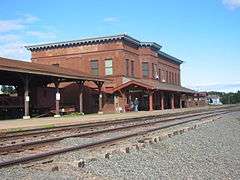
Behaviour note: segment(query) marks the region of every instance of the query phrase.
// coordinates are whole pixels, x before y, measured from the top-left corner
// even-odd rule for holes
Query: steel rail
[[[10,160],[0,162],[0,168],[6,167],[8,166],[15,165],[28,162],[31,161],[38,160],[44,158],[50,157],[59,154],[61,154],[77,150],[99,146],[103,146],[101,145],[112,143],[116,141],[122,140],[133,137],[146,134],[150,132],[153,132],[159,130],[164,129],[191,122],[199,120],[206,118],[207,117],[203,117],[199,118],[200,117],[192,119],[186,121],[174,123],[174,124],[159,126],[161,127],[157,127],[146,130],[141,131],[132,133],[125,135],[120,135],[116,137],[112,138],[108,138],[100,140],[101,141],[87,143],[85,144],[63,148],[46,152],[44,152],[28,156],[18,158]],[[214,115],[213,113],[213,115],[209,115],[208,118],[216,115]]]
[[[195,113],[209,112],[213,111],[212,112],[223,109],[227,109],[226,110],[238,106],[232,106],[228,107],[222,107],[214,109],[202,110],[195,110],[184,112],[179,112],[168,114],[163,114],[140,117],[135,117],[122,119],[111,121],[96,122],[90,123],[78,124],[66,125],[48,128],[42,128],[28,129],[15,132],[1,132],[0,135],[0,140],[2,139],[18,137],[29,135],[33,135],[42,134],[60,131],[69,130],[76,128],[77,129],[89,128],[94,127],[98,127],[106,125],[112,125],[113,123],[117,124],[132,121],[130,122],[138,121],[142,120],[143,121],[147,119],[162,118],[174,116],[179,115],[185,115]]]
[[[16,144],[13,144],[5,146],[0,147],[0,152],[8,151],[21,148],[24,148],[28,146],[38,145],[53,142],[60,141],[67,138],[84,137],[101,134],[111,132],[128,129],[145,126],[149,126],[157,124],[162,123],[179,120],[182,119],[191,118],[197,116],[199,116],[199,114],[194,114],[192,115],[187,115],[178,117],[174,117],[167,119],[156,120],[148,122],[144,122],[136,124],[130,124],[133,122],[129,122],[130,125],[127,124],[127,125],[121,127],[105,129],[103,130],[99,130],[91,132],[79,133],[68,135],[57,137],[47,139],[39,140],[28,142]],[[210,112],[200,115],[206,115],[211,114],[218,115],[222,113],[227,111],[218,111],[216,112]]]

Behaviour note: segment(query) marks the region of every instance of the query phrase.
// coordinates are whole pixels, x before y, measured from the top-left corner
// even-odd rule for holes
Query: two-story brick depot
[[[42,64],[44,64],[78,70],[95,76],[105,77],[112,80],[107,82],[101,87],[102,95],[102,111],[107,112],[124,111],[128,110],[129,102],[137,97],[139,100],[139,110],[152,110],[178,108],[199,105],[200,102],[195,103],[193,96],[196,92],[181,86],[181,74],[180,65],[184,62],[161,51],[161,46],[154,42],[141,42],[127,35],[118,35],[116,36],[111,36],[85,39],[73,41],[36,45],[27,47],[32,53],[32,62]],[[84,83],[83,98],[83,111],[89,113],[98,112],[98,93],[96,85],[91,83]],[[78,97],[79,95],[77,85],[67,83],[62,85],[63,90],[62,93],[62,103],[69,106],[78,105]]]
[[[64,78],[59,78],[61,83],[56,83],[59,89],[59,104],[58,108],[65,109],[70,107],[76,111],[87,113],[108,112],[125,112],[131,110],[130,105],[136,97],[139,102],[139,110],[147,111],[201,106],[205,105],[205,100],[199,96],[197,92],[181,86],[181,74],[180,65],[184,62],[162,51],[160,45],[154,42],[142,42],[124,34],[120,35],[92,38],[70,41],[28,46],[26,48],[31,51],[31,64],[53,68],[60,71],[64,69],[71,70],[76,73],[78,72],[91,77],[97,77],[89,82],[87,78],[75,81],[63,81]],[[49,81],[49,83],[45,83],[38,91],[39,96],[38,101],[44,101],[44,98],[52,103],[47,102],[48,106],[44,107],[49,111],[55,102],[55,91],[50,89],[54,89],[53,82]],[[101,78],[106,79],[106,81],[96,80]]]

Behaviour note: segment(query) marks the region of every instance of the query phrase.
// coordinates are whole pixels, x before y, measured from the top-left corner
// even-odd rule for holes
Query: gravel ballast
[[[2,169],[0,169],[0,179],[75,179],[79,178],[112,179],[240,179],[240,112],[236,112],[224,116],[220,119],[214,122],[208,123],[199,127],[195,130],[166,139],[156,144],[149,145],[145,148],[139,151],[135,150],[128,154],[121,153],[115,154],[108,159],[103,158],[99,158],[86,162],[85,168],[74,168],[68,165],[60,166],[59,171],[52,172],[48,167],[43,170],[35,168],[30,168],[24,169],[20,166],[16,166]],[[61,161],[61,156],[66,162],[69,157],[69,162],[77,159],[82,158],[77,151],[63,155],[55,157]]]
[[[97,175],[101,175],[105,177],[135,179],[157,179],[161,178],[174,179],[186,179],[190,178],[197,179],[240,179],[240,112],[230,115],[225,115],[224,118],[220,119],[215,122],[206,124],[195,130],[174,137],[163,141],[158,144],[154,144],[141,151],[136,151],[129,154],[117,155],[107,160],[102,159],[91,162],[86,168]]]

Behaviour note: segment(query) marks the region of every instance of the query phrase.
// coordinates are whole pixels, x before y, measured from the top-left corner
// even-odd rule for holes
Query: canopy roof
[[[190,89],[177,85],[165,83],[160,82],[156,80],[157,81],[149,80],[130,78],[128,78],[125,83],[113,89],[113,92],[115,92],[119,90],[127,87],[133,85],[139,86],[150,90],[158,90],[167,91],[178,92],[194,94],[198,92],[195,91]]]
[[[26,62],[17,60],[8,59],[0,57],[0,71],[16,72],[21,73],[29,74],[42,75],[68,79],[75,80],[85,80],[96,81],[100,81],[105,82],[103,81],[108,81],[107,79],[90,75],[82,72],[66,68],[58,67],[50,65],[44,65],[30,62]]]

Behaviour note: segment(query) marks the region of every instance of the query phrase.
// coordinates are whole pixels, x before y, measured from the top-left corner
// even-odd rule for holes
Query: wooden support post
[[[60,117],[60,98],[59,85],[59,81],[57,81],[53,84],[55,84],[56,92],[56,106],[55,113],[54,117],[57,117],[55,118]]]
[[[79,81],[77,83],[79,87],[79,113],[83,113],[83,90],[85,81],[83,80]]]
[[[30,119],[29,110],[29,104],[30,100],[29,93],[29,78],[30,77],[26,76],[23,78],[24,82],[24,114],[23,119]]]
[[[161,94],[160,98],[161,106],[161,110],[164,110],[164,92],[159,93]]]
[[[103,85],[104,82],[98,81],[96,81],[95,84],[97,85],[99,94],[99,109],[98,114],[103,114],[102,110],[103,106],[103,95],[101,89]]]
[[[151,91],[149,91],[149,111],[153,111],[153,92]]]
[[[179,103],[181,110],[183,106],[182,107],[182,103],[181,94],[180,97],[180,101]]]
[[[189,108],[189,97],[186,93],[186,107]]]
[[[174,109],[175,108],[175,104],[174,95],[173,93],[171,96],[171,109]]]

